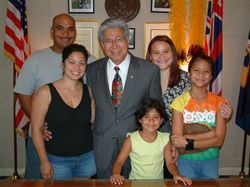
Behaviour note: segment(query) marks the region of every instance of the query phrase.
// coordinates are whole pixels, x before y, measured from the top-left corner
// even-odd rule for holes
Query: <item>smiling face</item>
[[[159,128],[163,120],[160,115],[155,108],[153,108],[148,111],[150,112],[146,112],[148,113],[142,117],[143,118],[138,121],[142,124],[142,131],[150,132],[153,133],[151,132],[156,132]]]
[[[75,21],[74,20],[72,17],[66,14],[61,14],[63,15],[59,15],[54,19],[53,23],[53,27],[52,25],[50,32],[54,42],[53,46],[50,48],[56,53],[57,53],[61,54],[63,49],[68,46],[72,44],[73,44],[74,41],[76,37]]]
[[[85,74],[87,63],[86,64],[86,59],[83,53],[81,52],[76,51],[76,52],[71,53],[67,59],[62,64],[62,66],[64,70],[64,76],[66,76],[70,78],[71,79],[77,80],[81,78]]]
[[[162,70],[169,69],[171,65],[173,62],[174,58],[172,49],[171,45],[164,41],[155,41],[151,46],[150,60],[155,64],[159,66],[160,70]]]
[[[194,85],[199,87],[203,87],[203,86],[207,87],[210,82],[212,78],[212,70],[210,65],[208,61],[203,59],[196,61],[191,68],[189,73],[188,74],[189,78],[191,79],[192,85]]]
[[[117,65],[121,64],[125,59],[127,55],[128,51],[129,43],[129,39],[127,39],[125,38],[123,30],[120,28],[111,28],[109,29],[108,29],[103,32],[103,36],[104,40],[103,41],[102,46],[106,54],[112,61],[114,63]]]

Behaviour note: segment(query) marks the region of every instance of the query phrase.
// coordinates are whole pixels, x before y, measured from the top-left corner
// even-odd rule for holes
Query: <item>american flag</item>
[[[5,36],[4,47],[4,54],[8,57],[14,62],[15,66],[16,78],[17,78],[24,62],[28,57],[31,53],[30,48],[27,13],[26,8],[26,0],[8,0],[7,17]],[[23,134],[22,127],[26,125],[27,121],[26,117],[23,112],[20,105],[17,94],[15,94],[15,119],[17,131]]]
[[[222,80],[222,31],[223,11],[223,0],[213,0],[212,7],[212,16],[211,29],[210,48],[210,55],[213,60],[215,64],[215,75],[214,80],[209,86],[209,90],[214,93],[220,96],[222,95],[222,88],[221,84]]]
[[[205,35],[205,51],[206,55],[210,56],[210,45],[209,47],[210,39],[210,35],[211,19],[211,1],[208,1],[207,12],[206,28]]]

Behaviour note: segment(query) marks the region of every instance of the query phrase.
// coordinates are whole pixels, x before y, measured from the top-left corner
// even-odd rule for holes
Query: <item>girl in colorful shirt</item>
[[[185,185],[188,184],[189,185],[193,182],[188,178],[180,175],[176,166],[172,161],[173,159],[171,153],[171,143],[169,140],[169,133],[163,133],[158,131],[165,123],[168,118],[164,109],[158,100],[149,98],[143,101],[139,106],[135,114],[136,117],[137,131],[131,133],[127,133],[127,137],[124,142],[121,150],[116,161],[113,166],[112,174],[113,174],[110,178],[111,183],[122,185],[124,178],[122,175],[120,175],[122,167],[124,163],[128,156],[130,156],[131,162],[131,172],[128,179],[163,179],[163,170],[164,156],[168,169],[173,176],[176,184],[177,180],[182,181]]]
[[[186,150],[192,150],[195,148],[210,148],[205,151],[198,153],[180,155],[178,159],[178,167],[180,174],[192,179],[201,178],[218,178],[219,158],[219,147],[223,145],[226,133],[226,122],[219,111],[219,106],[220,102],[227,103],[224,99],[208,91],[207,88],[209,84],[214,78],[215,70],[214,63],[211,57],[202,54],[196,56],[190,61],[188,69],[188,75],[192,83],[191,89],[185,93],[176,98],[170,106],[172,110],[172,129],[173,135],[171,139],[173,146],[180,148],[186,148]],[[183,137],[184,129],[184,125],[191,123],[196,123],[204,125],[211,129],[209,132],[197,134],[185,134]],[[215,130],[211,128],[216,127]]]

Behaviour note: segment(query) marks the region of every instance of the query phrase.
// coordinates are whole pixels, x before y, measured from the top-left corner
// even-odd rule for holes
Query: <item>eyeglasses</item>
[[[103,43],[105,44],[103,45],[109,46],[113,45],[113,43],[117,44],[118,45],[122,44],[125,39],[125,37],[117,37],[117,38],[113,40],[111,39],[106,39]]]

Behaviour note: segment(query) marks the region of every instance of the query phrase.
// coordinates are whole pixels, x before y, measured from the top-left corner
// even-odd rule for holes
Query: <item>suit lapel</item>
[[[104,99],[103,99],[109,107],[111,111],[112,110],[115,114],[115,111],[112,100],[110,94],[107,78],[107,66],[108,58],[105,58],[104,60],[99,67],[99,71],[97,72],[97,76],[99,84],[99,89],[101,93],[100,95],[102,95]]]
[[[130,53],[131,57],[130,63],[127,75],[126,84],[125,82],[124,93],[123,91],[121,102],[119,107],[118,114],[120,114],[120,113],[125,106],[126,108],[126,103],[127,103],[130,97],[133,92],[133,91],[136,87],[138,82],[138,78],[140,77],[140,71],[139,73],[140,66],[136,58]]]

